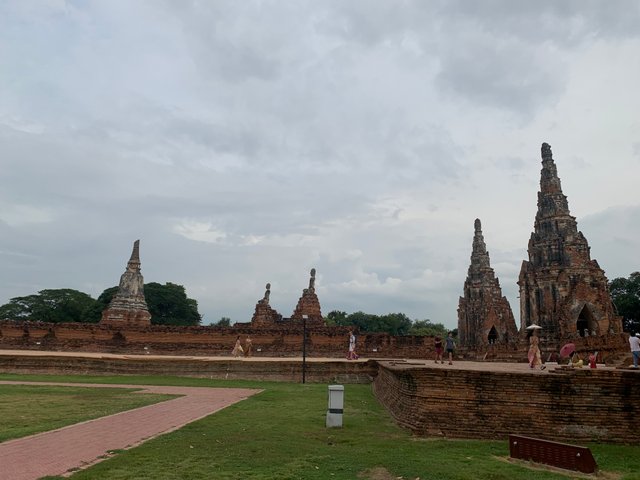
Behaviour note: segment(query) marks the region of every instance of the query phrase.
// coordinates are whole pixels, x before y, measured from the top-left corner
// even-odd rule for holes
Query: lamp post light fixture
[[[302,384],[306,383],[306,348],[307,336],[306,323],[309,315],[302,315],[303,325],[303,330],[302,353],[302,358],[303,356],[302,365]]]

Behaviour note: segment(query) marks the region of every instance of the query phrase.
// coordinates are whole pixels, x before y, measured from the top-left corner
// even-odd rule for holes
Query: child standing
[[[441,364],[445,364],[442,358],[443,350],[442,340],[439,336],[435,336],[434,338],[435,356],[435,363],[437,364],[439,360]]]

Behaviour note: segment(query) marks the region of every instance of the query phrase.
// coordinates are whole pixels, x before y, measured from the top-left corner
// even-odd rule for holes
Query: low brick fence
[[[186,376],[199,378],[256,380],[302,382],[302,362],[298,360],[263,361],[247,359],[229,359],[179,358],[127,356],[121,358],[110,355],[101,357],[99,356],[47,355],[44,351],[42,355],[10,355],[0,354],[0,373],[29,374],[148,375]],[[306,381],[310,383],[370,383],[377,372],[377,365],[375,361],[359,362],[327,361],[310,361],[306,363]]]
[[[420,436],[443,436],[455,438],[506,439],[510,433],[568,442],[601,441],[616,443],[639,443],[638,426],[640,415],[640,372],[628,370],[564,370],[552,373],[522,372],[514,373],[451,369],[418,368],[381,360],[374,384],[375,395],[399,423]]]

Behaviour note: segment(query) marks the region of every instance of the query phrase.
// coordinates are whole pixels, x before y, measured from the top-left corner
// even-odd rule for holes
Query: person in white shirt
[[[633,357],[634,368],[638,368],[638,364],[640,359],[640,333],[636,333],[635,336],[630,336],[629,341],[630,347]]]

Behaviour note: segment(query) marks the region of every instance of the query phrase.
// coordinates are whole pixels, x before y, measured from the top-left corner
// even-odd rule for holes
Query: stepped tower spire
[[[120,326],[126,326],[145,327],[150,325],[151,316],[148,309],[144,295],[144,280],[140,271],[139,240],[134,241],[132,253],[127,265],[125,272],[121,275],[118,291],[112,299],[107,309],[102,312],[101,324]]]
[[[608,291],[608,283],[604,273],[596,261],[591,259],[589,245],[582,232],[578,231],[576,219],[570,213],[567,198],[563,193],[550,146],[544,142],[541,149],[542,166],[534,228],[528,244],[528,261],[523,261],[518,282],[520,290],[521,330],[534,323],[543,326],[542,334],[548,339],[559,342],[580,335],[603,335],[610,331],[619,332],[621,328],[621,319],[615,315]]]
[[[487,345],[499,343],[504,344],[515,341],[517,337],[517,330],[514,317],[508,301],[502,294],[499,281],[490,265],[490,260],[483,235],[480,220],[476,219],[474,223],[474,235],[472,247],[471,261],[468,271],[468,275],[464,285],[464,296],[459,298],[458,317],[458,332],[461,345],[471,348],[481,348]]]

